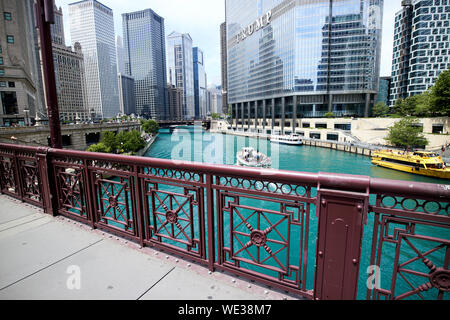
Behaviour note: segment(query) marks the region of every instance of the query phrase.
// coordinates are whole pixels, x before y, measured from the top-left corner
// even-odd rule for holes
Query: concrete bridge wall
[[[111,131],[118,133],[123,131],[140,130],[140,122],[127,122],[123,123],[84,124],[63,125],[61,129],[63,138],[64,149],[84,150],[91,144],[96,143],[96,137],[100,138],[102,132]],[[36,126],[32,127],[0,128],[0,142],[6,143],[7,142],[12,143],[33,145],[34,146],[48,146],[48,140],[50,135],[48,126]],[[87,136],[89,134],[93,134],[91,141],[88,141]]]

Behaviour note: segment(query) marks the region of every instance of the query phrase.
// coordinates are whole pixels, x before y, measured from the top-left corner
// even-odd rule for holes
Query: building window
[[[4,69],[0,69],[0,76],[4,76],[5,74],[5,73]]]
[[[6,82],[4,81],[0,81],[0,87],[6,87]]]
[[[0,65],[3,65],[4,64],[3,57],[0,57]]]
[[[442,134],[444,130],[444,126],[442,125],[432,125],[432,133],[435,134]]]
[[[18,107],[16,93],[14,92],[1,92],[1,98],[3,106],[3,114],[10,115],[18,114]]]
[[[327,134],[327,140],[332,141],[336,141],[340,140],[337,138],[339,138],[338,134]]]
[[[11,21],[12,19],[12,14],[9,12],[4,12],[4,19],[7,21]]]
[[[8,82],[8,87],[13,88],[15,87],[15,82]]]
[[[14,44],[14,36],[8,35],[7,36],[7,43]]]

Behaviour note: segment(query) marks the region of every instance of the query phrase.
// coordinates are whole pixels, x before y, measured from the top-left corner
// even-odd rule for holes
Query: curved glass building
[[[381,41],[381,28],[383,12],[383,0],[256,0],[252,1],[226,0],[227,53],[228,57],[228,103],[232,113],[234,127],[247,129],[254,128],[294,132],[299,123],[298,119],[306,117],[322,117],[331,111],[336,116],[368,116],[378,91]]]

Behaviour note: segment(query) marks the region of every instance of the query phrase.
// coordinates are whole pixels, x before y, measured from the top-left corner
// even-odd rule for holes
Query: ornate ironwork
[[[345,297],[361,297],[361,292],[357,293],[359,272],[359,282],[366,282],[364,270],[360,270],[359,265],[379,266],[383,276],[381,284],[365,291],[367,299],[447,299],[450,288],[450,244],[449,233],[450,225],[449,208],[450,190],[449,186],[385,180],[358,176],[247,169],[233,166],[181,163],[165,160],[0,144],[0,192],[42,207],[51,214],[62,214],[135,241],[181,255],[208,266],[209,270],[223,270],[312,299],[344,296],[339,292],[345,290]],[[364,244],[371,244],[370,258],[359,254],[365,222],[367,228],[373,224],[372,237],[363,239]],[[331,277],[325,276],[331,266],[338,268]],[[315,260],[310,257],[309,248],[316,246]],[[341,232],[345,229],[351,236],[351,242]],[[343,276],[347,270],[353,270],[351,277]],[[332,225],[339,220],[339,226]]]
[[[95,175],[95,183],[97,187],[97,199],[99,204],[97,208],[97,214],[96,221],[97,225],[104,227],[118,230],[137,237],[136,220],[133,213],[132,202],[132,194],[130,184],[130,178],[120,177],[113,179],[105,179],[102,174],[97,173]]]
[[[58,209],[60,214],[71,216],[75,215],[81,218],[87,219],[87,212],[85,202],[86,204],[85,196],[84,183],[81,170],[73,168],[55,167],[55,171],[58,196]]]
[[[375,203],[371,208],[374,213],[374,226],[372,242],[371,264],[386,269],[385,257],[394,256],[394,261],[390,281],[384,280],[381,287],[367,291],[367,298],[396,300],[407,299],[445,299],[450,287],[450,273],[449,269],[450,255],[450,243],[449,232],[450,224],[448,215],[449,199],[415,198],[378,194]],[[383,275],[388,274],[387,270],[381,270]]]
[[[40,203],[42,200],[41,193],[40,182],[37,165],[36,161],[32,161],[20,160],[21,175],[24,181],[23,188],[23,197],[35,202]]]
[[[1,188],[2,192],[15,194],[17,193],[15,173],[15,166],[12,158],[2,156],[0,159],[1,159],[0,164],[0,171],[2,179],[1,182]]]

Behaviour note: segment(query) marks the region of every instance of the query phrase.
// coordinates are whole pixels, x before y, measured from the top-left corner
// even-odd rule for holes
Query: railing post
[[[361,252],[363,228],[367,218],[369,191],[369,180],[368,178],[366,192],[342,191],[337,187],[328,189],[321,186],[319,177],[319,183],[316,208],[319,220],[317,244],[314,299],[319,300],[355,300],[357,296],[357,291]]]
[[[42,148],[44,147],[38,149],[36,153],[38,171],[40,179],[41,186],[41,190],[44,212],[49,214],[53,216],[57,216],[58,210],[56,192],[55,186],[56,184],[54,178],[53,168],[51,163],[51,159],[48,158],[48,148]]]
[[[206,174],[206,178],[207,208],[207,215],[208,249],[208,266],[210,271],[214,272],[215,254],[215,244],[214,237],[215,239],[214,220],[214,208],[213,201],[212,178],[212,174]]]
[[[91,173],[89,170],[89,160],[83,160],[83,173],[82,173],[84,185],[85,196],[87,216],[92,229],[95,229],[95,218],[96,212],[94,203],[95,199],[95,189],[94,184]]]
[[[143,208],[143,200],[144,194],[143,190],[142,181],[139,177],[139,168],[136,164],[133,168],[134,173],[135,189],[135,193],[134,193],[136,201],[134,202],[136,206],[135,210],[137,217],[136,225],[138,229],[137,231],[139,236],[140,246],[141,248],[144,247],[144,240],[146,231],[144,218],[145,212]]]

